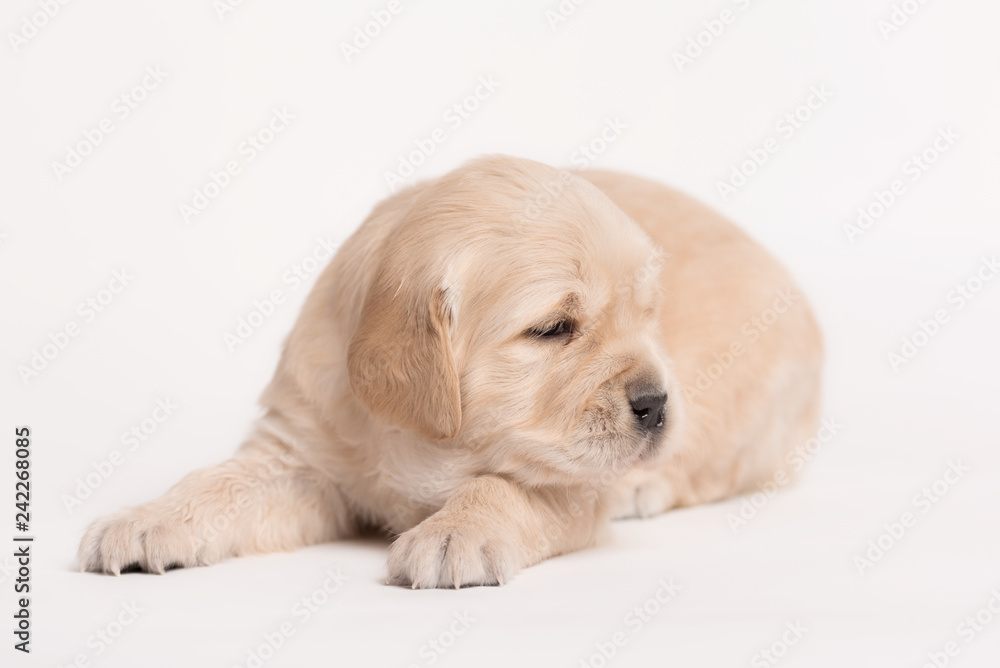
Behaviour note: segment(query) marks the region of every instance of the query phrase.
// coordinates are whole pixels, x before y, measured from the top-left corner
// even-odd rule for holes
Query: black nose
[[[630,400],[630,404],[633,412],[642,427],[648,430],[658,429],[664,427],[665,417],[665,406],[667,399],[667,395],[649,395]]]

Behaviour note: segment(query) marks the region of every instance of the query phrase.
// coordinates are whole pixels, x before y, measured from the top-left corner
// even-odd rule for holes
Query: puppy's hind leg
[[[292,450],[272,435],[258,429],[233,459],[189,474],[160,498],[96,521],[87,530],[79,547],[78,562],[80,570],[118,575],[123,569],[162,573],[168,568],[208,565],[225,558],[248,554],[290,550],[343,537],[353,532],[353,522],[343,498],[333,483],[302,463]]]

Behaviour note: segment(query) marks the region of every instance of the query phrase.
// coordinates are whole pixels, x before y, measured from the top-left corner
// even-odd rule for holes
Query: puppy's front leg
[[[221,559],[246,554],[288,550],[341,537],[350,531],[352,525],[345,502],[333,484],[307,466],[288,448],[265,434],[257,434],[246,443],[233,459],[191,473],[158,499],[96,521],[89,527],[80,544],[78,562],[81,570],[118,575],[123,569],[134,568],[159,573],[172,566],[188,567],[211,564]]]
[[[391,547],[388,560],[388,584],[408,585],[414,588],[453,587],[503,584],[520,569],[556,555],[585,547],[592,543],[599,520],[595,492],[581,488],[527,489],[503,477],[488,475],[472,479],[463,484],[439,511],[400,536]]]

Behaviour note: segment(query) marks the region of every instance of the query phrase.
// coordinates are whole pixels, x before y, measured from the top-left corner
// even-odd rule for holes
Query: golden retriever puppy
[[[318,279],[287,342],[273,380],[261,397],[266,411],[232,460],[191,473],[161,498],[93,523],[78,550],[80,569],[117,574],[127,567],[161,573],[171,566],[207,565],[231,556],[282,550],[344,538],[371,526],[399,534],[388,551],[388,582],[416,587],[455,587],[504,583],[520,569],[552,556],[587,547],[608,518],[650,515],[743,492],[771,476],[789,451],[807,440],[816,428],[822,355],[819,330],[802,295],[782,267],[744,233],[702,205],[662,185],[611,172],[565,172],[523,159],[493,155],[394,195],[377,206]]]

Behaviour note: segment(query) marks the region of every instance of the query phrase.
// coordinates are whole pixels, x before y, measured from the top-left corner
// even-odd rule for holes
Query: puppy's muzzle
[[[632,410],[641,428],[648,432],[657,432],[662,430],[665,424],[665,410],[667,398],[667,394],[652,394],[648,393],[635,397],[630,397],[629,402]]]

